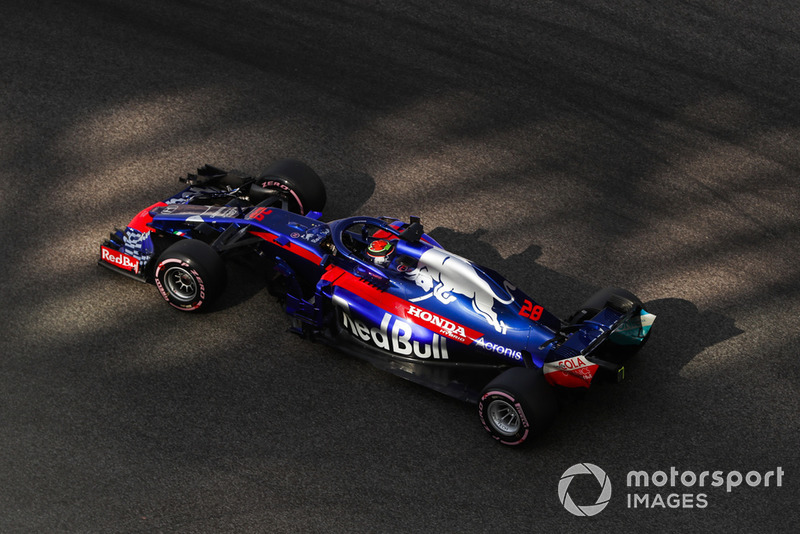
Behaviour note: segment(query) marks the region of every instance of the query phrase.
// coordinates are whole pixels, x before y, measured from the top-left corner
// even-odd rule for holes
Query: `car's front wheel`
[[[484,427],[495,439],[506,445],[519,445],[545,430],[553,420],[557,409],[557,404],[554,390],[546,381],[540,369],[512,368],[499,375],[484,388],[478,404],[479,416]]]
[[[312,211],[322,211],[326,203],[326,192],[324,184],[318,174],[309,166],[303,162],[291,159],[284,159],[276,162],[266,169],[251,187],[249,193],[250,200],[255,204],[276,196],[286,201],[287,209],[292,212],[305,215]]]
[[[156,285],[163,298],[172,306],[182,311],[194,311],[207,308],[221,293],[224,287],[226,278],[225,265],[217,252],[209,245],[201,241],[186,239],[177,242],[165,250],[158,260],[155,272]]]

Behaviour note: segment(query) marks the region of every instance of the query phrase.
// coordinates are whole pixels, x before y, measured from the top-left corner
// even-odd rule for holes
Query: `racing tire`
[[[485,387],[481,394],[478,406],[479,417],[484,427],[494,439],[505,445],[513,446],[523,444],[534,436],[541,434],[552,422],[557,410],[557,401],[554,390],[546,381],[541,369],[515,367],[501,373]]]
[[[226,282],[226,269],[223,261],[217,252],[205,242],[191,239],[184,239],[173,244],[162,253],[158,260],[155,272],[155,283],[163,298],[171,305],[180,311],[196,311],[206,309],[221,294]]]
[[[301,161],[290,159],[284,159],[276,162],[266,169],[251,187],[249,193],[250,201],[257,204],[271,196],[277,195],[287,200],[289,210],[304,216],[311,211],[322,211],[326,203],[327,196],[324,184],[318,174],[309,166]]]

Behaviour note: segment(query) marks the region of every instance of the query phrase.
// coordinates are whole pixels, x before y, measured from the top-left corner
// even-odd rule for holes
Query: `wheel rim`
[[[196,280],[192,274],[184,268],[175,266],[167,269],[163,277],[166,288],[170,295],[177,300],[183,302],[190,302],[194,300],[198,293],[198,288]]]
[[[504,436],[513,436],[517,434],[521,427],[521,421],[518,413],[515,407],[505,400],[499,399],[495,399],[489,405],[487,411],[488,419],[493,428],[500,434]]]

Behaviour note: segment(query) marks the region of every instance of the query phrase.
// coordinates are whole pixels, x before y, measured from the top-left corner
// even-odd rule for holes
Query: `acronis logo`
[[[482,337],[475,342],[477,346],[487,351],[492,352],[517,360],[522,360],[522,352],[498,344],[487,341]]]

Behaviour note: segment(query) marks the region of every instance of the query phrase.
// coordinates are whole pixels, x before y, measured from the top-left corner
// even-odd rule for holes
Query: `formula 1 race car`
[[[312,340],[328,344],[362,358],[380,368],[465,401],[476,403],[482,424],[495,439],[507,445],[518,445],[545,429],[557,412],[556,388],[587,388],[603,375],[619,381],[624,375],[623,362],[647,341],[655,316],[646,312],[638,298],[625,290],[609,288],[596,293],[571,317],[563,321],[497,273],[446,250],[424,231],[420,221],[358,216],[327,222],[320,221],[327,194],[320,178],[309,166],[296,160],[280,160],[257,178],[207,165],[182,179],[184,190],[139,212],[123,230],[115,230],[100,248],[100,265],[143,282],[154,283],[163,298],[178,311],[206,310],[223,291],[226,279],[225,259],[244,256],[267,277],[269,290],[278,296],[291,320],[291,330]]]

